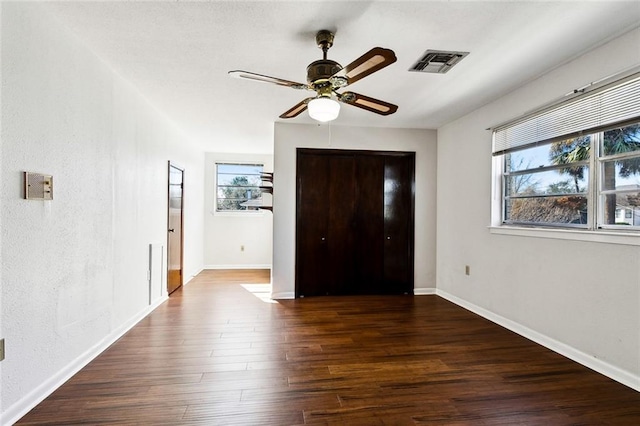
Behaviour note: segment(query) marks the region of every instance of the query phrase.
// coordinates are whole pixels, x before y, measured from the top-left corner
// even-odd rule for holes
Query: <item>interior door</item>
[[[167,290],[169,295],[182,286],[183,282],[183,186],[184,170],[174,165],[169,162],[168,199],[168,241],[167,264],[168,268],[167,279]]]

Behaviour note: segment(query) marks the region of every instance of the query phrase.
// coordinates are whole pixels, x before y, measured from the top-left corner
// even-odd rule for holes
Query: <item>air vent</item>
[[[443,74],[447,72],[456,64],[469,54],[469,52],[458,52],[434,50],[427,50],[424,55],[408,70],[413,72],[436,73]]]

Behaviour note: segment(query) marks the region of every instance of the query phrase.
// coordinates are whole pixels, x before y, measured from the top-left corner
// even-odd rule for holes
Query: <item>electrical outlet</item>
[[[469,276],[470,274],[470,267],[469,265],[465,265],[465,275]]]
[[[1,340],[0,338],[0,361],[4,360],[5,356],[5,341],[3,337]]]

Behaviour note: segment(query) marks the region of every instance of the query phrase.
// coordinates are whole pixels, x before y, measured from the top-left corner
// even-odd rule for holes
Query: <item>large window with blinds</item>
[[[640,230],[640,73],[573,99],[495,129],[493,155],[501,158],[500,165],[502,223],[508,225],[610,229]]]

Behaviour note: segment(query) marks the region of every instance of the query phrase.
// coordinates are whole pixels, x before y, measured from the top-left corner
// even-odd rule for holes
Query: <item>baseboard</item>
[[[222,270],[226,269],[230,270],[247,269],[271,269],[273,265],[269,264],[257,264],[239,265],[235,264],[233,265],[205,265],[203,269],[210,270]]]
[[[88,364],[154,310],[168,299],[166,294],[132,318],[74,360],[24,397],[11,406],[1,414],[2,421],[0,424],[5,425],[11,425],[16,422],[78,372]]]
[[[295,293],[293,292],[278,292],[276,293],[272,293],[271,295],[271,299],[277,300],[284,299],[295,299]]]
[[[199,274],[204,270],[204,268],[200,268],[196,270],[196,272],[186,276],[190,277],[184,281],[183,285],[185,285],[189,283],[191,281]]]
[[[414,288],[414,295],[418,296],[419,295],[432,295],[436,294],[436,288]]]
[[[457,297],[437,288],[435,294],[449,301],[481,316],[528,339],[537,343],[576,362],[625,385],[635,390],[640,392],[640,376],[627,371],[596,358],[573,347],[542,334],[513,321]]]
[[[276,300],[281,299],[295,299],[295,292],[279,292],[277,293],[272,293],[271,298]],[[432,295],[436,294],[436,288],[414,288],[414,295],[418,296],[419,295]]]

